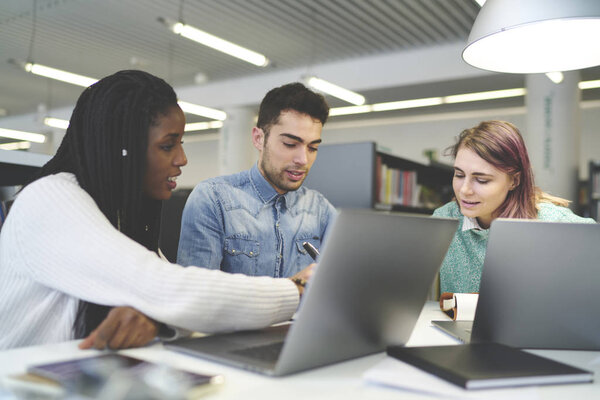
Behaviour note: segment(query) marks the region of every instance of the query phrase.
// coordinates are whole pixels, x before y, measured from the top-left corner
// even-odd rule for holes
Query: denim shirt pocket
[[[321,239],[316,236],[308,236],[310,237],[300,238],[296,239],[297,256],[295,265],[299,266],[299,270],[307,266],[312,263],[316,262],[308,253],[304,248],[303,245],[304,242],[308,242],[314,246],[319,251],[321,244]]]
[[[260,253],[260,244],[258,241],[241,237],[227,237],[224,242],[224,261],[222,266],[222,270],[232,273],[241,273],[249,275],[256,275],[257,270],[258,257]]]

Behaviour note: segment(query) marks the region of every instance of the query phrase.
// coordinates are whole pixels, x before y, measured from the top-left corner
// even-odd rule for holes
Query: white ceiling
[[[8,117],[36,112],[38,105],[43,103],[49,109],[73,105],[82,89],[78,87],[29,74],[11,64],[9,60],[30,61],[97,78],[128,68],[142,69],[164,78],[177,88],[194,86],[197,74],[205,75],[209,85],[234,79],[255,78],[296,68],[390,54],[410,52],[454,44],[464,44],[479,8],[475,0],[46,0],[0,0],[0,109],[5,109]],[[364,93],[371,102],[457,93],[457,86],[464,90],[490,90],[522,85],[523,77],[516,75],[496,75],[450,82],[434,82],[424,85],[403,85],[401,96],[397,84]],[[175,35],[158,21],[159,17],[178,19],[218,36],[264,54],[272,61],[267,68],[256,67]],[[584,77],[590,79],[600,75],[598,69],[589,69]]]
[[[99,78],[124,68],[140,68],[165,78],[174,86],[192,85],[197,74],[204,74],[212,82],[303,66],[465,40],[479,8],[474,0],[144,0],[1,0],[0,6],[0,108],[6,109],[9,115],[33,112],[40,102],[52,107],[73,104],[82,89],[25,73],[7,60],[31,61],[80,74]],[[267,68],[256,67],[173,34],[158,21],[159,16],[179,20],[266,55],[272,62]]]

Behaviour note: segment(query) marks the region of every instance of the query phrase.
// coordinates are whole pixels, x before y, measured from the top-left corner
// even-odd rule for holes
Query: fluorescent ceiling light
[[[68,72],[45,66],[39,64],[25,63],[24,67],[26,71],[39,75],[58,80],[76,85],[87,87],[97,82],[97,79],[75,74]],[[226,113],[219,110],[190,103],[181,101],[177,101],[179,105],[184,112],[218,120],[226,120]],[[14,63],[18,65],[19,63],[13,60]],[[47,125],[52,126],[49,122]]]
[[[554,71],[567,71],[600,65],[600,51],[589,46],[591,38],[600,37],[600,0],[573,0],[548,2],[547,0],[487,0],[477,16],[468,39],[468,44],[462,54],[464,60],[475,67],[498,72],[515,73],[544,73]]]
[[[69,125],[69,121],[67,120],[49,117],[45,117],[47,118],[44,118],[44,124],[51,127],[62,129],[67,129]]]
[[[223,121],[210,121],[206,122],[189,123],[185,125],[185,132],[213,129],[221,128],[223,125]],[[69,125],[69,121],[62,119],[48,117],[44,119],[44,124],[56,128],[63,129],[67,129]]]
[[[434,98],[425,98],[419,99],[398,101],[381,103],[377,103],[372,105],[373,111],[383,111],[404,109],[421,107],[437,105],[442,104],[443,101],[441,97],[436,97]]]
[[[443,103],[456,103],[487,100],[502,98],[525,96],[526,90],[523,88],[514,88],[516,89],[511,89],[491,91],[463,94],[447,96],[443,98]]]
[[[4,137],[19,140],[29,141],[39,143],[44,143],[46,139],[45,135],[34,133],[9,129],[0,128],[0,137]]]
[[[222,111],[182,101],[178,101],[179,105],[184,112],[209,118],[216,119],[220,121],[226,119],[226,113]],[[53,127],[63,129],[67,129],[70,121],[61,119],[48,117],[44,119],[44,124]]]
[[[177,22],[164,18],[159,18],[159,20],[175,33],[191,40],[247,62],[260,67],[264,67],[268,65],[269,61],[266,56],[257,52],[248,49],[208,33],[192,26]]]
[[[371,105],[341,107],[331,108],[328,116],[336,116],[391,110],[412,108],[465,102],[480,101],[502,98],[517,97],[524,96],[527,92],[525,88],[510,89],[463,94],[440,97],[417,99],[383,103],[378,103]],[[600,80],[588,81],[579,82],[579,89],[591,89],[600,88]]]
[[[227,115],[224,111],[219,110],[190,103],[182,101],[178,101],[179,105],[184,112],[209,118],[222,121],[226,119]]]
[[[46,66],[39,64],[30,63],[26,63],[24,67],[26,71],[36,75],[42,76],[53,79],[80,86],[87,87],[93,84],[99,80],[92,78],[86,76],[80,75],[57,69]]]
[[[19,141],[21,142],[16,142],[6,143],[0,144],[0,149],[5,150],[25,150],[30,148],[31,146],[31,142],[25,141]]]
[[[443,104],[477,101],[511,97],[516,97],[525,95],[527,91],[523,88],[510,89],[472,93],[439,97],[416,99],[382,103],[378,103],[371,105],[355,106],[331,108],[328,116],[336,116],[372,112],[405,109],[432,106]]]
[[[364,105],[362,106],[352,106],[342,107],[330,108],[329,112],[329,116],[335,116],[355,114],[372,112],[373,110],[371,105]]]
[[[592,81],[587,81],[579,82],[578,87],[583,90],[586,89],[591,89],[600,88],[600,80],[594,80]]]
[[[564,74],[561,72],[549,72],[545,74],[550,80],[556,84],[557,84],[561,83],[564,79]]]
[[[209,121],[207,122],[206,122],[189,123],[185,125],[185,132],[196,131],[221,128],[223,126],[223,122],[221,121]]]
[[[307,84],[313,88],[330,95],[348,102],[355,105],[359,106],[365,104],[365,97],[357,93],[341,87],[327,81],[314,77],[307,77]]]

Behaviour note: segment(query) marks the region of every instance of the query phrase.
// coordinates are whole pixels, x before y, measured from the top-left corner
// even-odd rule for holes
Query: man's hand
[[[102,349],[119,349],[143,346],[155,338],[158,332],[158,323],[154,321],[135,309],[130,307],[114,307],[108,314],[102,323],[86,338],[79,345],[79,349],[87,349],[91,348]]]
[[[313,263],[307,267],[291,277],[290,278],[296,285],[298,289],[300,296],[303,294],[305,285],[306,285],[312,276],[314,271],[313,271],[317,264]]]

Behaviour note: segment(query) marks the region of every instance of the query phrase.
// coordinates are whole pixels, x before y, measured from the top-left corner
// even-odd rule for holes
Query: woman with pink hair
[[[457,231],[444,260],[440,272],[441,293],[448,292],[478,292],[490,225],[495,218],[536,219],[546,221],[596,223],[593,219],[579,217],[567,208],[569,201],[544,192],[534,185],[534,178],[525,143],[518,129],[508,121],[482,121],[478,126],[465,130],[458,136],[456,144],[447,149],[454,158],[453,188],[455,200],[435,210],[434,216],[458,218],[459,223]]]

